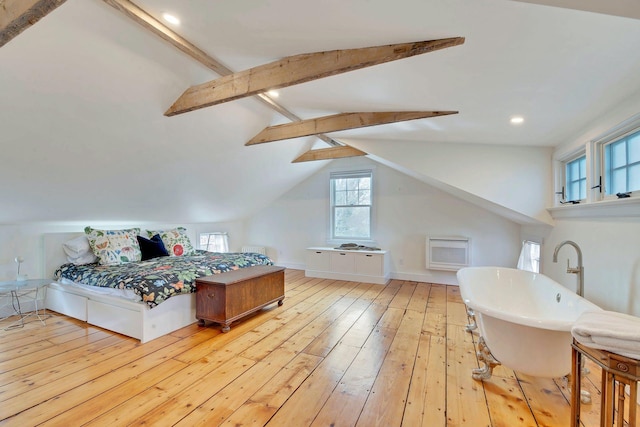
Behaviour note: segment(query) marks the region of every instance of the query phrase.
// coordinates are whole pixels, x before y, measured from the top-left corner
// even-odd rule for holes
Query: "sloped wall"
[[[336,160],[282,196],[273,203],[247,221],[246,233],[251,242],[269,246],[269,255],[275,258],[278,264],[304,269],[307,246],[327,246],[329,211],[329,172],[333,170],[348,170],[374,167],[375,223],[374,239],[378,246],[390,251],[392,277],[440,283],[456,283],[455,273],[427,270],[425,266],[425,242],[428,235],[460,235],[470,237],[472,242],[472,265],[487,265],[515,266],[520,248],[520,225],[446,193],[404,174],[366,158]]]
[[[548,147],[526,147],[478,144],[453,144],[407,141],[396,141],[348,140],[349,144],[419,175],[457,191],[456,196],[465,198],[464,192],[470,195],[469,200],[485,208],[497,206],[505,207],[504,217],[512,217],[513,212],[521,214],[520,223],[552,224],[552,220],[546,209],[552,202],[552,149]]]

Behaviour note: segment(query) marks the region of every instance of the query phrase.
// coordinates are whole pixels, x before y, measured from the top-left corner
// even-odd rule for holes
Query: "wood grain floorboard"
[[[145,344],[55,313],[45,323],[30,321],[22,329],[0,330],[0,426],[103,426],[140,425],[167,426],[380,426],[567,427],[570,414],[567,380],[534,378],[498,365],[491,379],[481,382],[471,379],[471,370],[478,366],[476,355],[477,335],[464,331],[468,320],[458,287],[392,279],[387,285],[309,278],[301,270],[285,270],[285,298],[283,306],[272,305],[232,325],[230,332],[223,334],[216,325],[191,325]],[[599,425],[601,371],[594,363],[587,364],[591,372],[583,378],[584,387],[592,394],[593,404],[582,406],[582,427]],[[13,320],[6,319],[0,324],[1,328]]]

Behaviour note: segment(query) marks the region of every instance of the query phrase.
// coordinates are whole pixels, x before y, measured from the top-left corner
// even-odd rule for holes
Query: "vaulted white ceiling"
[[[0,223],[35,221],[108,221],[213,222],[247,217],[325,165],[321,162],[290,164],[292,160],[310,148],[327,145],[311,137],[247,147],[243,144],[266,126],[288,121],[252,98],[238,100],[170,118],[162,114],[187,87],[219,77],[100,0],[70,0],[0,49],[0,137],[2,149],[0,160]],[[158,19],[164,11],[177,15],[183,23],[171,28],[233,70],[242,70],[295,54],[461,36],[466,38],[464,45],[281,89],[278,102],[302,118],[353,111],[417,110],[459,110],[456,115],[333,133],[335,139],[412,141],[416,143],[472,143],[552,147],[566,142],[593,120],[630,96],[640,96],[640,19],[508,0],[327,0],[323,1],[277,0],[209,1],[139,0],[134,2]],[[516,127],[508,123],[511,115],[523,115],[525,123]]]

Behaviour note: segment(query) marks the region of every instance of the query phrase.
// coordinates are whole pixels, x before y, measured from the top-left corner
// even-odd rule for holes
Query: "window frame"
[[[371,167],[366,169],[352,170],[353,171],[338,170],[329,172],[329,241],[334,242],[373,242],[374,230],[374,206],[375,200],[374,181],[374,171]],[[369,229],[369,237],[345,236],[340,236],[336,235],[335,212],[336,208],[342,207],[368,207]],[[363,205],[337,205],[335,202],[335,181],[338,179],[362,178],[368,176],[370,180],[369,191],[369,204]]]
[[[626,215],[630,213],[635,214],[634,210],[640,201],[640,190],[632,191],[629,198],[618,198],[615,194],[607,195],[605,190],[604,149],[605,145],[634,134],[640,131],[640,113],[637,113],[607,130],[599,135],[582,144],[577,141],[573,147],[556,149],[553,155],[553,189],[555,193],[553,207],[547,208],[553,218],[594,217],[604,217]],[[566,181],[565,176],[566,163],[579,157],[586,154],[587,194],[586,202],[577,204],[569,204],[564,201]]]
[[[213,252],[228,253],[229,251],[228,236],[228,232],[202,232],[204,233],[199,233],[198,238],[198,248],[202,250]],[[209,242],[212,236],[215,236],[217,241],[218,236],[222,239],[223,243],[221,247],[219,248],[217,243],[213,243],[216,249],[222,249],[224,250],[214,250],[216,251],[209,250]],[[208,238],[207,243],[205,247],[203,247],[202,240],[205,236]]]
[[[540,273],[542,266],[542,241],[534,239],[523,239],[522,242],[522,246],[518,262],[517,268],[536,273]],[[537,257],[533,256],[532,257],[531,248],[537,247]],[[534,270],[530,270],[526,268],[529,264]],[[526,249],[531,249],[527,252]]]
[[[619,134],[607,139],[602,140],[598,142],[598,159],[600,167],[600,173],[603,189],[601,196],[601,200],[613,200],[618,198],[614,192],[609,193],[609,187],[611,179],[610,171],[608,168],[607,155],[606,151],[611,148],[614,144],[619,144],[624,141],[626,155],[625,164],[615,169],[624,169],[626,177],[626,192],[631,192],[630,197],[640,197],[640,188],[629,190],[628,174],[629,166],[640,166],[640,160],[629,164],[629,151],[628,149],[630,137],[636,137],[640,142],[640,125],[622,134]]]
[[[587,186],[588,177],[587,170],[587,157],[586,152],[582,151],[577,155],[573,156],[563,162],[564,169],[563,170],[563,184],[564,190],[563,199],[565,203],[574,202],[582,202],[586,200],[588,195]],[[584,168],[585,172],[583,177],[579,171],[579,176],[577,180],[573,180],[569,182],[570,177],[568,172],[570,164],[584,159]],[[578,192],[578,198],[569,199],[570,189],[570,184],[578,181],[578,186],[582,182],[584,185],[584,197],[580,197],[581,189]],[[578,168],[581,169],[579,164]]]
[[[579,199],[577,203],[589,202],[590,193],[589,189],[592,181],[590,173],[592,169],[589,162],[590,157],[585,146],[583,146],[559,157],[555,159],[554,164],[555,201],[554,206],[566,206],[573,204],[568,202],[567,193],[567,165],[571,162],[576,160],[582,157],[586,157],[586,199]]]

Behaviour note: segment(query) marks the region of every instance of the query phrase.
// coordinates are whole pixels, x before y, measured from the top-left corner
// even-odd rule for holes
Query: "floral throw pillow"
[[[195,250],[191,243],[189,238],[186,233],[186,229],[182,227],[169,230],[161,230],[153,231],[147,230],[147,233],[150,238],[159,233],[164,245],[170,256],[189,256],[195,254]]]
[[[121,230],[102,230],[86,227],[84,231],[89,241],[92,251],[98,257],[100,265],[114,265],[132,262],[137,262],[141,260],[141,250],[136,236],[140,233],[140,229],[136,228]]]

